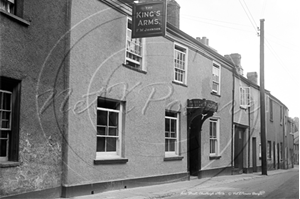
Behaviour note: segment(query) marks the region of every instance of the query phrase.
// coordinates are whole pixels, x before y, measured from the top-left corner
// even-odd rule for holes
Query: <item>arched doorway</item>
[[[190,175],[199,177],[199,172],[201,168],[201,134],[203,122],[208,118],[212,116],[213,116],[214,112],[216,112],[218,108],[218,104],[215,102],[209,100],[203,99],[192,99],[187,101],[187,106],[188,134],[188,170],[190,174]]]

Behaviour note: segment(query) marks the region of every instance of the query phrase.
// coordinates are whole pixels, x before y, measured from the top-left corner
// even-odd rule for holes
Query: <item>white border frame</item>
[[[140,68],[136,68],[137,70],[148,71],[146,70],[145,59],[145,42],[146,42],[145,38],[141,38],[142,46],[142,50],[141,55],[142,59],[141,63]],[[127,59],[126,53],[127,55],[127,35],[128,23],[129,19],[132,23],[132,18],[127,16],[126,19],[126,29],[125,34],[126,32],[125,37],[125,50],[124,59],[124,63],[126,66],[126,61],[128,60],[132,62],[136,63],[136,61],[132,60],[128,58]]]
[[[217,63],[218,62],[213,61],[211,69],[211,73],[212,71],[211,75],[213,75],[213,69],[214,65],[218,66],[219,68],[219,91],[217,91],[213,90],[213,80],[212,78],[211,84],[212,92],[213,92],[219,95],[221,94],[221,68],[222,70],[221,64]]]
[[[220,118],[218,117],[211,117],[210,119],[209,117],[209,122],[211,122],[211,120],[216,121],[217,125],[217,130],[216,134],[217,138],[217,146],[216,153],[212,153],[211,154],[209,150],[209,156],[212,157],[221,155],[220,154]],[[209,149],[210,151],[210,139],[210,135],[208,137],[209,137]],[[208,131],[209,133],[210,134],[210,129]],[[209,127],[210,128],[210,124]]]
[[[119,110],[115,109],[111,109],[105,108],[97,107],[97,110],[101,110],[113,112],[117,112],[119,116],[118,117],[118,137],[116,145],[116,152],[97,152],[96,150],[96,160],[104,159],[108,159],[121,158],[122,152],[122,135],[123,123],[122,125],[123,118],[122,120],[123,114],[123,106],[124,106],[121,101],[119,104]],[[97,146],[97,131],[96,129],[96,148]],[[97,128],[97,123],[96,126]]]
[[[165,151],[165,158],[166,157],[174,157],[179,156],[179,135],[180,131],[179,126],[180,128],[179,121],[179,113],[176,113],[176,117],[167,116],[164,117],[164,119],[174,119],[176,118],[176,139],[175,152],[173,152]],[[164,137],[164,141],[166,139],[165,135]],[[165,128],[164,131],[165,133]],[[164,149],[165,150],[165,146]]]
[[[173,42],[173,62],[172,60],[173,66],[173,81],[178,83],[181,84],[187,85],[187,81],[188,65],[188,52],[189,48],[179,43],[175,42]],[[185,69],[184,82],[181,82],[177,80],[175,80],[175,52],[176,46],[181,47],[179,48],[184,48],[186,50],[185,55],[186,58],[185,63]]]

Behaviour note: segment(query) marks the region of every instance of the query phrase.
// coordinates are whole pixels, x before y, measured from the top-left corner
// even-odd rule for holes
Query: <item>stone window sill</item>
[[[147,74],[147,71],[133,67],[125,64],[123,64],[123,66],[129,69],[136,71],[140,73]]]
[[[30,22],[24,19],[13,14],[9,13],[4,10],[0,9],[0,13],[20,23],[23,25],[28,26],[30,25]]]
[[[185,157],[181,156],[172,156],[168,157],[164,157],[164,161],[180,161]]]
[[[220,156],[214,155],[216,156],[209,156],[209,158],[210,160],[219,159],[222,157]]]
[[[186,84],[175,81],[173,81],[171,82],[177,85],[183,86],[184,87],[188,87]]]
[[[217,97],[221,97],[221,95],[214,91],[212,91],[211,94],[217,96]]]
[[[118,158],[114,159],[98,159],[94,160],[94,165],[98,165],[109,164],[124,164],[128,162],[128,159],[126,158]]]
[[[0,162],[0,168],[3,168],[16,167],[21,165],[21,162],[14,162],[10,161],[6,161],[4,162]]]
[[[247,105],[240,105],[240,108],[244,110],[247,110],[249,106]]]

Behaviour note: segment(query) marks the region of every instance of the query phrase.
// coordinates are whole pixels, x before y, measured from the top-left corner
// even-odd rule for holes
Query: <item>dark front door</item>
[[[253,172],[257,172],[257,157],[256,150],[257,152],[256,147],[256,138],[253,137],[252,140],[252,157],[253,161],[252,159],[253,165]]]
[[[189,152],[190,156],[189,159],[190,175],[194,176],[198,176],[198,173],[201,167],[201,134],[200,136],[201,131],[202,125],[203,124],[195,122],[198,120],[195,120],[190,126],[189,148]]]
[[[243,151],[244,139],[244,135],[245,129],[240,127],[236,127],[235,130],[235,134],[234,151],[234,167],[238,173],[242,173],[243,171]]]

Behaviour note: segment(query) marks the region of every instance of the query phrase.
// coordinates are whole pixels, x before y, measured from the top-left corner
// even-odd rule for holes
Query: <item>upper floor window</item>
[[[0,0],[0,9],[4,10],[9,13],[14,14],[15,14],[15,0]]]
[[[121,143],[122,121],[122,112],[123,107],[122,103],[108,100],[107,99],[99,98],[97,104],[97,140],[96,155],[98,159],[109,157],[121,157]]]
[[[240,87],[240,106],[244,108],[246,108],[250,106],[250,87]]]
[[[220,65],[219,65],[215,63],[213,63],[212,72],[212,92],[218,94],[220,94]]]
[[[4,77],[0,77],[0,136],[0,162],[7,161],[18,161],[19,145],[19,126],[20,104],[20,85],[19,81],[12,79]]]
[[[131,19],[128,18],[127,21],[127,27],[126,46],[126,61],[125,59],[126,65],[127,65],[134,68],[142,70],[143,52],[143,42],[142,38],[132,38],[132,23]]]
[[[184,47],[180,45],[176,44],[175,43],[174,50],[174,81],[177,82],[184,84],[186,84],[187,63],[187,48]]]
[[[269,107],[270,117],[270,121],[273,121],[273,101],[270,97],[269,100]]]
[[[209,131],[209,135],[210,151],[210,155],[213,156],[219,155],[219,119],[211,118],[209,127],[210,127]]]
[[[284,107],[280,106],[280,123],[282,126],[283,122],[283,108]]]
[[[178,154],[178,150],[179,140],[178,142],[179,136],[179,113],[171,112],[166,111],[165,116],[165,155],[166,157],[171,156],[175,156],[180,154]]]

